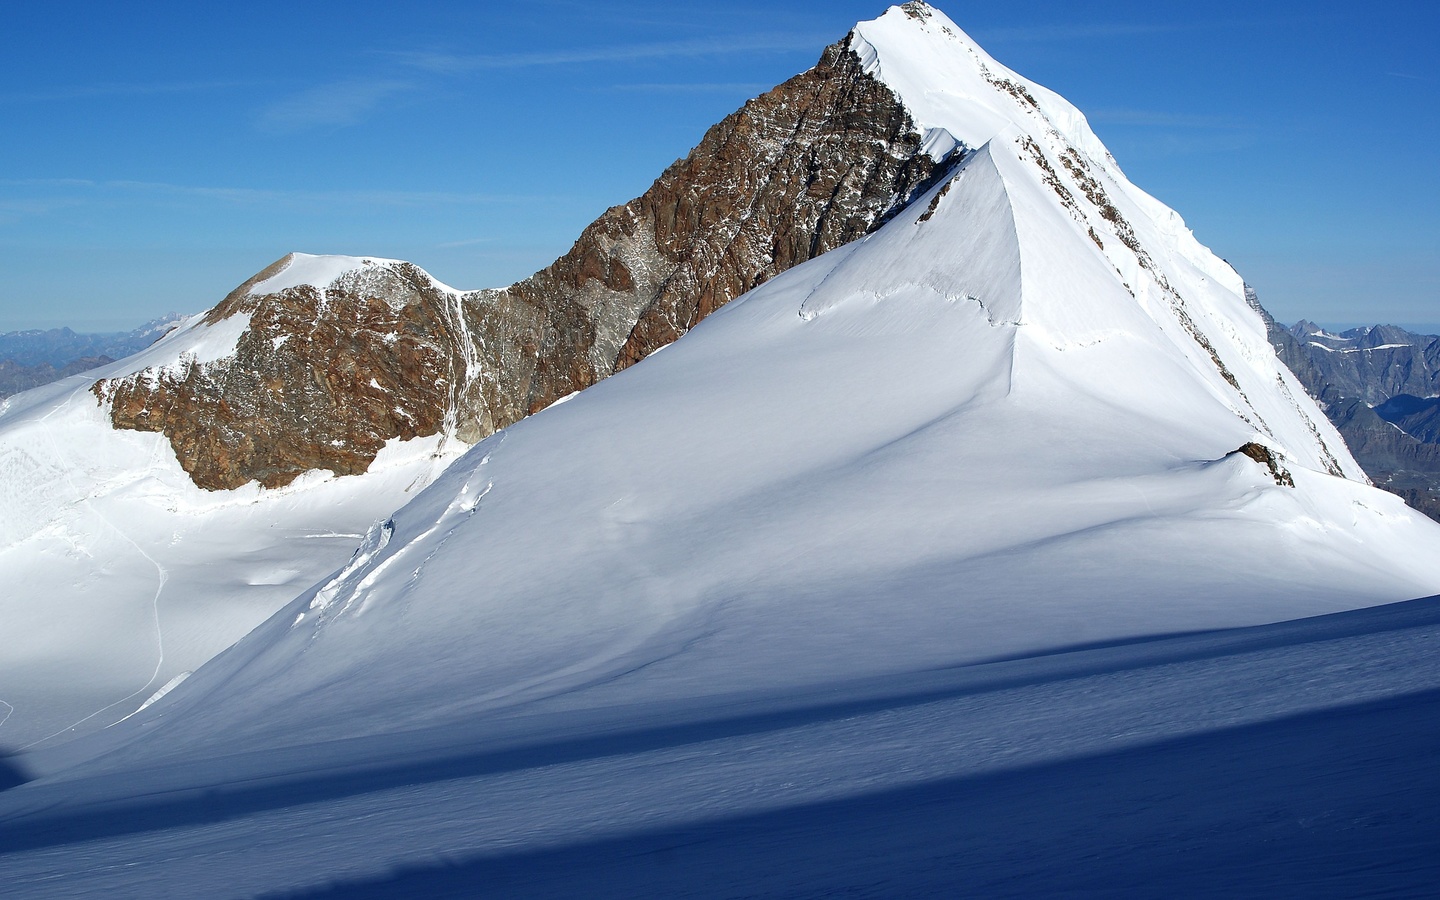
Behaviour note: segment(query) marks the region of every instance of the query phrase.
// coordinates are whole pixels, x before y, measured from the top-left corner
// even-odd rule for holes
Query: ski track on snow
[[[158,584],[152,599],[151,610],[156,637],[157,661],[149,679],[137,690],[91,713],[69,725],[21,747],[21,751],[28,750],[76,728],[96,717],[143,694],[153,686],[161,671],[165,660],[163,628],[160,613],[160,601],[169,576],[168,570],[147,553],[138,543],[91,505],[87,505],[88,510],[129,544],[157,570]]]

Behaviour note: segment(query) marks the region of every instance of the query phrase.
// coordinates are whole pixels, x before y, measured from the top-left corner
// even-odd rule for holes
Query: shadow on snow
[[[162,829],[226,821],[255,813],[401,787],[651,751],[730,737],[762,733],[1028,685],[1190,660],[1213,658],[1341,637],[1440,625],[1440,597],[1271,625],[1212,632],[877,679],[827,689],[770,709],[675,722],[500,748],[437,749],[432,742],[403,762],[349,765],[342,770],[265,774],[262,754],[260,771],[224,784],[180,784],[142,796],[117,798],[67,810],[63,803],[31,814],[19,813],[0,823],[0,854]],[[1077,802],[1094,812],[1095,798],[1076,795],[1067,801],[1065,780],[1045,777],[1042,771],[955,781],[717,824],[696,825],[706,841],[728,842],[744,834],[810,827],[809,822],[849,821],[855,826],[886,809],[902,823],[926,808],[937,815],[936,828],[954,815],[973,823],[972,799],[1047,786],[1024,809],[1079,826],[1064,804]],[[1436,696],[1427,692],[1408,699],[1299,718],[1297,722],[1374,718],[1389,729],[1382,752],[1426,738],[1413,763],[1387,756],[1388,764],[1417,787],[1423,782],[1428,807],[1440,800],[1433,771],[1422,771],[1427,754],[1433,761],[1440,725]],[[1077,766],[1116,790],[1123,786],[1129,763],[1182,755],[1190,743],[1061,764],[1055,771]],[[1316,726],[1276,723],[1195,740],[1239,747],[1254,735],[1271,735],[1275,753],[1312,752],[1318,748],[1278,746],[1294,735],[1319,735]],[[396,878],[488,878],[522,864],[501,860],[464,863],[459,869],[401,875]],[[1323,784],[1314,783],[1312,793],[1299,792],[1297,762],[1278,757],[1274,762],[1277,791],[1295,790],[1297,802],[1324,797]],[[1224,784],[1182,779],[1175,788],[1191,803],[1213,807]],[[1026,865],[1044,869],[1049,851],[1024,838],[1017,820],[992,803],[984,814],[1018,829],[1012,837],[1039,855]],[[1174,852],[1174,836],[1136,832],[1132,840],[1162,855]],[[647,855],[670,839],[656,835],[631,838],[619,845]],[[1345,730],[1323,733],[1341,743],[1372,735],[1367,725],[1362,736]],[[609,851],[581,848],[562,851],[599,862]],[[1414,809],[1415,795],[1402,783],[1399,809]],[[196,771],[225,770],[221,760],[200,760]],[[1156,797],[1156,807],[1173,813],[1179,801]],[[1124,805],[1106,811],[1145,821]],[[1186,772],[1155,771],[1156,784]],[[1093,816],[1083,820],[1082,839],[1098,825]],[[1249,759],[1240,772],[1248,778],[1257,770]],[[1325,757],[1320,761],[1338,767],[1345,759]],[[1106,821],[1102,834],[1114,834],[1115,821]],[[1367,791],[1385,786],[1365,781]]]
[[[934,782],[912,787],[513,855],[443,860],[366,881],[342,883],[286,896],[299,900],[415,896],[440,897],[843,896],[1430,896],[1440,874],[1440,690],[1421,693],[1008,772]]]

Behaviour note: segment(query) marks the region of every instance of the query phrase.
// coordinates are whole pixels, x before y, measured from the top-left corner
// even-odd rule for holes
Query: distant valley
[[[1305,320],[1287,328],[1265,315],[1272,346],[1341,433],[1354,456],[1377,486],[1403,497],[1413,507],[1440,522],[1440,336],[1419,334],[1391,325],[1356,328],[1335,334]],[[1250,292],[1251,305],[1259,306]]]
[[[78,333],[69,328],[20,330],[0,334],[0,399],[130,356],[149,346],[185,319],[181,314],[169,313],[127,332],[99,333]]]

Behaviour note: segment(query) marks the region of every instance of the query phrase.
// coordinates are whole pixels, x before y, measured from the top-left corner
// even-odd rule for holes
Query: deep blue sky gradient
[[[880,1],[532,2],[270,3],[25,4],[8,10],[0,46],[0,330],[68,325],[79,330],[120,329],[169,310],[198,312],[287,250],[410,258],[448,284],[468,288],[507,284],[551,262],[606,207],[630,199],[742,101],[812,65],[824,46],[885,7]],[[1385,322],[1436,327],[1440,314],[1440,5],[1416,2],[1230,2],[1168,4],[1114,0],[1084,4],[1020,0],[1002,3],[937,3],[999,60],[1077,103],[1134,181],[1179,211],[1204,243],[1239,267],[1282,321],[1306,317],[1331,325]]]

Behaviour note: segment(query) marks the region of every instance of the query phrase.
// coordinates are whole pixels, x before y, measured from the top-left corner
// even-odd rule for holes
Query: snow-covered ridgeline
[[[1256,432],[1259,439],[1309,467],[1366,480],[1337,433],[1275,356],[1266,338],[1263,322],[1245,303],[1242,277],[1195,239],[1178,214],[1130,183],[1077,108],[1055,93],[1022,77],[992,58],[942,13],[923,3],[908,3],[854,29],[849,43],[869,72],[895,91],[925,135],[947,134],[963,148],[1006,143],[1031,169],[1010,171],[1010,179],[1042,182],[1055,194],[1042,203],[1069,213],[1073,235],[1089,242],[1144,312],[1169,341]],[[1037,245],[1033,244],[1034,265],[1026,265],[1025,313],[1018,319],[1031,327],[1029,337],[1058,347],[1079,346],[1115,337],[1112,321],[1101,326],[1068,307],[1071,291]],[[1144,331],[1145,323],[1131,322],[1127,328]]]

